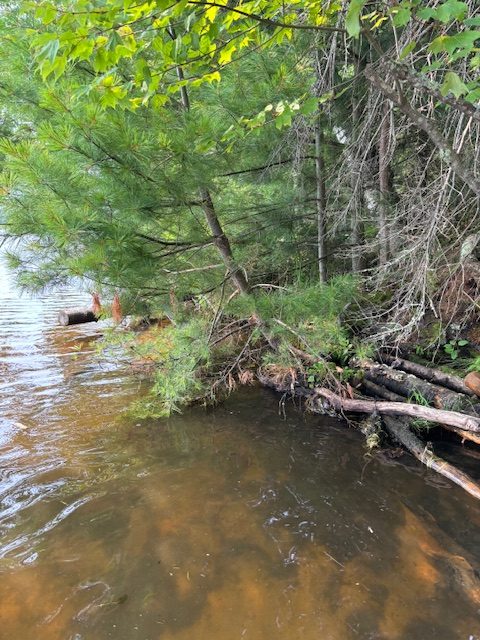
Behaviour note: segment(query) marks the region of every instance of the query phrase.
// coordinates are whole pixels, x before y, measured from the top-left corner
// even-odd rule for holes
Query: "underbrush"
[[[196,402],[211,402],[234,389],[237,385],[251,382],[258,367],[270,366],[299,372],[309,384],[318,383],[327,376],[348,374],[347,362],[355,353],[366,356],[366,349],[355,343],[348,325],[348,308],[359,295],[356,280],[349,275],[330,280],[329,285],[303,284],[291,289],[256,290],[254,294],[247,296],[236,295],[225,303],[217,297],[203,298],[196,301],[196,307],[177,311],[170,326],[150,332],[147,338],[129,333],[128,340],[135,358],[154,364],[154,383],[149,397],[138,402],[132,409],[138,417],[167,416],[184,406]]]

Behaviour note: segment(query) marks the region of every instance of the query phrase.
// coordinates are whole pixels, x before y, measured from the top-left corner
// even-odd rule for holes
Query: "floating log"
[[[380,356],[381,362],[387,364],[394,369],[399,369],[435,384],[437,384],[462,394],[472,396],[475,394],[467,386],[462,379],[456,376],[448,374],[440,370],[431,368],[405,359],[392,356],[382,352]]]
[[[98,317],[91,309],[85,308],[77,308],[75,309],[61,310],[58,314],[58,323],[62,326],[66,326],[79,324],[84,323],[94,322],[98,321]]]
[[[368,414],[377,413],[381,415],[387,415],[394,416],[401,415],[413,418],[418,418],[444,425],[443,424],[447,425],[475,433],[480,433],[480,418],[453,411],[443,410],[421,405],[398,402],[382,401],[373,401],[369,400],[344,398],[325,388],[318,387],[313,390],[316,397],[326,399],[335,410],[339,412],[364,413]]]
[[[480,486],[466,474],[436,455],[419,439],[413,434],[408,425],[408,420],[404,419],[385,416],[383,419],[385,426],[390,434],[422,463],[447,478],[461,487],[475,498],[480,499]]]

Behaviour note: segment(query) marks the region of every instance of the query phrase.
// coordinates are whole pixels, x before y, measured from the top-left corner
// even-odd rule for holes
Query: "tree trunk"
[[[402,402],[406,401],[406,398],[394,392],[387,389],[383,386],[377,384],[369,380],[362,380],[362,389],[367,392],[367,394],[376,398],[379,397],[389,401],[398,402]]]
[[[363,380],[362,385],[362,389],[370,396],[377,398],[381,398],[395,402],[407,402],[406,398],[399,395],[389,390],[384,387],[367,380]],[[446,429],[456,434],[462,439],[462,443],[466,440],[473,442],[476,444],[480,444],[480,435],[465,431],[462,429],[450,425],[442,424],[442,428]]]
[[[208,189],[201,189],[200,193],[203,211],[214,240],[214,243],[218,250],[221,256],[230,276],[241,293],[246,294],[250,293],[250,287],[244,272],[235,262],[228,237],[225,234],[215,211],[212,199]]]
[[[75,309],[61,310],[58,314],[58,321],[60,325],[65,326],[94,322],[98,321],[98,316],[90,309],[80,308]]]
[[[389,257],[389,242],[387,230],[388,218],[388,207],[390,187],[388,155],[388,150],[390,131],[390,108],[389,101],[385,99],[384,104],[378,149],[379,174],[378,172],[379,186],[378,218],[379,256],[379,262],[380,266],[386,265]]]
[[[361,363],[365,379],[378,385],[385,387],[391,391],[407,398],[411,398],[417,395],[438,408],[453,409],[461,409],[462,411],[473,412],[471,397],[432,383],[422,379],[412,374],[392,368],[386,365],[378,364],[368,361]]]
[[[321,283],[327,282],[326,255],[326,200],[325,177],[325,171],[323,153],[323,134],[319,114],[315,129],[315,160],[316,182],[316,198],[317,220],[317,240],[318,262],[319,278]]]
[[[226,235],[217,216],[211,195],[207,188],[202,187],[199,190],[201,205],[203,211],[215,245],[218,250],[227,269],[229,275],[241,293],[246,294],[250,292],[250,287],[244,271],[241,267],[236,264],[234,258],[229,239]],[[188,92],[186,87],[182,86],[180,91],[182,106],[185,112],[190,111],[190,102]],[[184,76],[182,68],[177,66],[177,76],[180,81],[184,81]],[[172,27],[169,27],[170,38],[175,39],[175,33]]]
[[[352,194],[351,215],[351,240],[352,246],[351,263],[352,273],[358,273],[362,268],[362,258],[360,254],[360,247],[363,240],[362,225],[362,221],[359,214],[362,209],[364,195],[363,192],[363,177],[361,167],[352,152],[350,160],[350,166],[351,174],[350,178]],[[352,108],[352,127],[351,144],[354,145],[357,134],[358,114],[358,102],[354,96]]]

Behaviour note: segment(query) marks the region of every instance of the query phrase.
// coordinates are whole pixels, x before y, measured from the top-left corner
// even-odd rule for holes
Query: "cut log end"
[[[78,309],[61,310],[58,314],[58,323],[62,326],[67,326],[98,321],[98,317],[91,309],[77,308]]]

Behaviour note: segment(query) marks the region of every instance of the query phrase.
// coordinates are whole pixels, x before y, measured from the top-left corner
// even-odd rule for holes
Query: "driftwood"
[[[412,374],[394,369],[386,365],[378,364],[371,361],[364,361],[361,365],[364,372],[365,380],[372,382],[402,396],[409,398],[419,395],[437,408],[448,409],[460,409],[467,412],[473,412],[471,397],[468,396],[427,381]]]
[[[343,398],[329,390],[318,386],[314,391],[315,397],[326,399],[335,410],[356,413],[365,413],[369,414],[376,413],[383,415],[397,416],[399,415],[422,419],[440,424],[449,425],[466,431],[470,431],[474,433],[480,433],[480,418],[478,418],[457,412],[437,409],[421,405],[398,402],[384,401],[376,401],[357,399]]]
[[[387,364],[393,369],[399,369],[435,384],[443,386],[456,392],[470,396],[476,395],[467,387],[462,379],[456,376],[448,374],[440,370],[431,368],[402,358],[397,358],[388,354],[382,353],[380,357],[381,362]]]
[[[438,457],[423,444],[412,432],[409,428],[407,420],[395,418],[385,416],[384,423],[389,433],[421,462],[427,466],[460,486],[466,491],[476,498],[480,500],[480,486],[466,474],[455,467],[446,461]]]
[[[91,309],[85,308],[77,308],[73,309],[63,310],[58,313],[58,321],[60,325],[65,326],[74,325],[84,323],[94,322],[98,321],[98,317]]]

